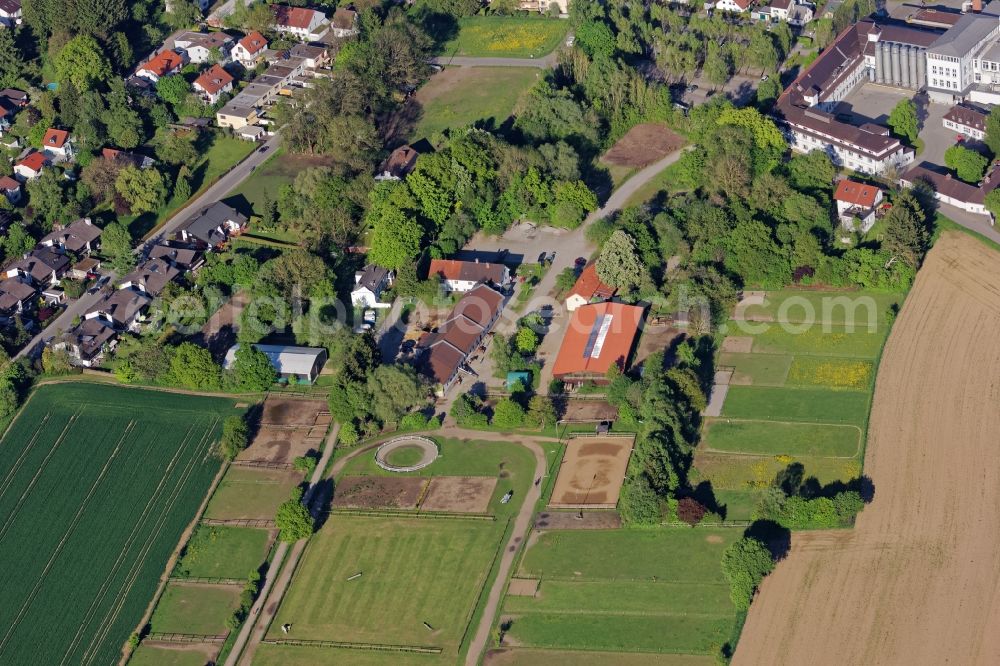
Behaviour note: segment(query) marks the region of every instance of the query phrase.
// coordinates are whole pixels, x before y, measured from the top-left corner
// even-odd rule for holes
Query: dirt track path
[[[290,549],[288,543],[284,542],[279,543],[269,569],[269,573],[278,572],[277,576],[267,575],[258,598],[251,608],[248,621],[244,623],[224,665],[250,664],[257,646],[264,637],[272,621],[308,539],[297,541]],[[308,507],[312,501],[314,493],[334,452],[340,427],[335,421],[326,439],[322,456],[315,469],[311,478],[309,487],[303,499]],[[286,557],[288,557],[287,565],[283,565]],[[343,460],[334,465],[334,470]]]
[[[945,234],[929,255],[890,336],[878,374],[864,470],[874,483],[875,497],[851,531],[796,533],[789,555],[765,582],[753,605],[733,662],[737,665],[946,664],[1000,664],[1000,484],[1000,408],[1000,344],[1000,254],[962,233]]]

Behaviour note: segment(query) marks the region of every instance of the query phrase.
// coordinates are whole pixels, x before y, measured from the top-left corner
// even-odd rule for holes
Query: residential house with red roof
[[[317,41],[326,35],[330,27],[330,22],[322,12],[302,7],[292,7],[284,5],[271,5],[274,16],[274,30],[279,33],[291,35],[303,41]]]
[[[43,138],[42,145],[42,150],[50,161],[54,163],[69,161],[73,159],[74,154],[71,139],[68,131],[54,128],[50,128],[46,132]]]
[[[584,305],[574,310],[553,367],[553,377],[573,388],[587,382],[607,384],[607,371],[614,365],[624,372],[628,367],[628,362],[639,334],[645,311],[643,307],[608,301],[601,303]]]
[[[876,209],[883,199],[883,192],[879,187],[844,178],[838,184],[834,194],[839,220],[845,228],[862,233],[867,233],[875,223],[876,217]]]
[[[104,147],[101,152],[101,157],[110,161],[119,161],[125,164],[134,166],[141,169],[148,169],[156,164],[155,160],[147,156],[132,152],[109,147]]]
[[[402,179],[412,171],[420,154],[414,148],[408,145],[404,145],[395,149],[380,167],[374,180],[392,180],[397,181]]]
[[[45,154],[37,151],[33,151],[19,161],[15,163],[14,170],[15,176],[19,178],[22,182],[32,180],[40,176],[42,171],[49,163]]]
[[[586,304],[608,300],[614,295],[615,289],[602,281],[597,274],[596,262],[592,262],[586,265],[565,300],[566,310],[572,312]]]
[[[257,31],[252,31],[237,42],[232,51],[232,59],[249,69],[253,69],[260,61],[268,45],[266,38]]]
[[[486,262],[443,259],[433,259],[430,263],[428,277],[438,276],[447,292],[468,292],[478,285],[484,283],[490,283],[501,288],[507,285],[510,279],[509,269],[503,264]]]
[[[155,84],[161,78],[177,73],[184,65],[184,57],[172,50],[168,49],[159,53],[137,69],[135,74],[137,77],[144,78]]]
[[[233,88],[234,77],[219,65],[214,64],[198,76],[193,83],[193,87],[203,101],[210,105],[217,103],[223,95],[231,92]]]
[[[715,4],[715,10],[720,11],[739,13],[746,12],[750,7],[752,3],[752,0],[718,0]]]

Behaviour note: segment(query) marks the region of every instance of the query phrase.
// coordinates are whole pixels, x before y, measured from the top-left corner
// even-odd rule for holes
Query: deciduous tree
[[[627,294],[639,286],[645,273],[645,269],[638,255],[634,239],[626,232],[619,229],[614,232],[605,243],[596,265],[596,270],[599,277],[604,283],[617,289]]]
[[[132,214],[139,214],[156,211],[164,202],[166,195],[166,188],[161,172],[154,168],[142,169],[129,165],[121,169],[115,182],[115,189],[128,204]]]
[[[731,599],[738,610],[744,611],[748,609],[758,585],[774,566],[772,557],[766,546],[754,538],[745,537],[730,545],[723,553],[722,566],[723,572],[730,585]]]
[[[911,99],[904,99],[899,101],[889,115],[888,122],[889,125],[897,136],[904,139],[911,144],[915,141],[918,135],[918,121],[916,105]]]

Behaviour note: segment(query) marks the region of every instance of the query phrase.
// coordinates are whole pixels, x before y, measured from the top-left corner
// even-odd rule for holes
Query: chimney
[[[982,0],[972,0],[972,11],[975,13],[980,13],[982,10]]]

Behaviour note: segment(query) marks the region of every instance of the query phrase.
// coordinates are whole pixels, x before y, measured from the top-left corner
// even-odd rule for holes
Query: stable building
[[[266,355],[280,380],[289,383],[313,384],[319,375],[328,358],[326,349],[300,346],[280,345],[254,344],[254,348]],[[227,369],[232,368],[236,360],[236,353],[241,345],[237,344],[228,350],[224,360],[223,367]]]
[[[580,306],[573,313],[553,367],[553,377],[564,382],[568,387],[577,387],[584,383],[607,384],[607,373],[613,365],[624,372],[628,367],[628,362],[639,334],[645,311],[643,307],[617,302],[607,302]]]
[[[595,261],[586,265],[565,300],[565,306],[568,311],[572,312],[580,307],[589,303],[604,301],[609,299],[615,294],[615,289],[602,281],[597,273]]]

